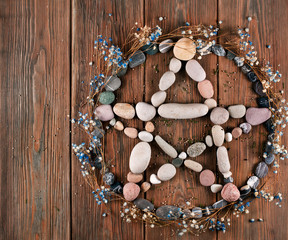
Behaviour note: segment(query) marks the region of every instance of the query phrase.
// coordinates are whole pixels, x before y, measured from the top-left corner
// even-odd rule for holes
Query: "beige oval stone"
[[[173,49],[174,56],[180,60],[187,61],[191,59],[195,56],[196,52],[196,46],[193,40],[192,40],[188,38],[181,38],[181,39],[177,41]]]
[[[142,181],[143,177],[143,174],[135,174],[131,172],[130,171],[127,175],[127,178],[128,182],[138,183],[138,182]]]
[[[165,163],[167,164],[164,164],[158,169],[157,176],[159,180],[163,181],[167,181],[172,179],[176,174],[176,170],[175,166],[169,163]]]
[[[233,138],[237,139],[238,138],[242,135],[242,129],[239,127],[237,127],[232,130],[232,134]]]
[[[213,97],[214,93],[213,85],[212,85],[211,81],[207,80],[205,80],[200,82],[199,82],[197,86],[198,88],[198,90],[200,94],[203,98],[209,99],[209,98]]]
[[[216,156],[217,154],[217,163],[219,171],[223,174],[224,174],[230,171],[230,163],[227,148],[223,146],[219,147],[217,150]]]
[[[122,122],[121,121],[117,121],[114,126],[115,129],[119,131],[122,131],[124,128],[124,126]]]
[[[143,182],[141,185],[141,188],[143,192],[147,192],[151,187],[151,184],[147,182]]]
[[[155,129],[155,128],[154,124],[150,121],[148,121],[145,126],[145,130],[148,132],[152,133]]]
[[[136,128],[128,127],[124,129],[125,136],[126,135],[129,137],[135,139],[133,138],[137,138],[138,134],[138,132]]]
[[[228,111],[230,115],[232,118],[236,118],[236,119],[244,117],[246,113],[246,107],[243,105],[232,105],[228,107]]]
[[[118,116],[125,119],[133,119],[135,115],[135,111],[134,107],[130,104],[126,103],[117,103],[113,108],[113,112]]]
[[[140,142],[136,144],[132,150],[130,155],[129,166],[131,172],[135,174],[139,174],[144,172],[148,166],[150,162],[151,156],[151,149],[150,145],[146,142]]]
[[[204,102],[205,105],[207,105],[209,110],[213,109],[213,108],[217,107],[217,103],[216,100],[215,100],[211,98],[210,99],[206,99]]]
[[[188,168],[196,172],[201,172],[203,168],[201,164],[195,161],[187,159],[187,160],[184,161],[184,165]]]
[[[225,137],[225,132],[223,128],[219,125],[214,125],[212,128],[211,133],[212,131],[212,136],[214,144],[219,147],[223,145]]]
[[[185,69],[190,78],[197,82],[201,82],[201,81],[205,80],[206,76],[206,72],[205,71],[199,63],[199,62],[193,59],[189,61],[188,61],[185,67]]]

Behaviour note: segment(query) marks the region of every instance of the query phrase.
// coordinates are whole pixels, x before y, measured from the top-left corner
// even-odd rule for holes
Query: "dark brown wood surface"
[[[113,38],[114,42],[121,45],[130,29],[137,22],[151,26],[160,25],[166,32],[183,24],[187,21],[193,24],[215,24],[218,19],[224,21],[220,28],[233,29],[238,25],[244,26],[248,24],[247,17],[251,16],[250,30],[260,58],[266,58],[282,72],[285,90],[287,83],[287,76],[288,2],[284,0],[255,0],[251,1],[229,0],[96,0],[1,0],[0,4],[0,81],[1,86],[0,107],[1,120],[0,203],[0,239],[150,239],[179,239],[173,228],[153,229],[141,222],[130,224],[123,222],[119,215],[120,203],[113,203],[111,212],[106,218],[102,217],[102,208],[97,206],[90,189],[82,179],[77,160],[72,154],[71,142],[80,143],[84,135],[70,125],[69,119],[76,116],[82,99],[87,95],[87,85],[92,74],[91,69],[88,64],[92,56],[93,41],[98,33]],[[200,236],[204,239],[273,239],[280,240],[288,238],[287,226],[288,222],[286,203],[280,209],[275,204],[259,200],[250,209],[250,215],[231,217],[232,223],[226,234],[210,232]],[[239,71],[229,78],[226,72],[238,71],[235,65],[224,58],[210,56],[200,61],[207,73],[207,78],[212,81],[215,91],[215,97],[220,105],[243,103],[247,106],[255,106],[255,95],[251,89],[251,85]],[[117,102],[128,102],[135,105],[138,101],[149,101],[152,94],[157,90],[160,77],[167,69],[172,52],[147,57],[145,65],[129,71],[123,79],[121,90],[117,92]],[[158,205],[179,203],[183,204],[192,197],[195,204],[211,204],[221,197],[210,193],[209,189],[200,186],[196,174],[181,169],[174,179],[148,191],[144,196]],[[243,184],[254,168],[259,159],[262,149],[265,130],[263,126],[253,128],[253,134],[229,144],[229,152],[234,179],[237,185]],[[155,118],[156,131],[175,145],[178,151],[184,150],[188,145],[182,144],[179,138],[197,140],[202,139],[210,130],[208,117],[195,121],[172,121],[166,124],[159,118]],[[128,170],[129,153],[138,140],[127,139],[122,132],[110,131],[106,140],[106,157],[116,166],[111,169],[124,183]],[[177,75],[176,83],[168,92],[168,102],[203,102],[196,89],[196,85],[182,72]],[[287,197],[287,164],[284,160],[281,164],[279,177],[268,186],[272,194],[280,190]],[[147,179],[154,170],[168,159],[153,143],[153,152],[152,163],[146,174]],[[205,167],[216,170],[215,148],[211,148],[197,159]],[[143,129],[144,124],[137,119],[123,122],[127,125]],[[248,223],[249,217],[265,219],[263,223]],[[230,122],[224,128],[235,127],[239,122],[235,120]],[[191,235],[184,235],[183,239],[197,239]],[[157,19],[161,16],[166,18],[161,22]],[[266,49],[266,44],[272,45],[271,49]],[[213,74],[218,67],[219,73]]]

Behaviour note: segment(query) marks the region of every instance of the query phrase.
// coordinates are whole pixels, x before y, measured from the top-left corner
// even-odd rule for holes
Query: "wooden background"
[[[75,117],[79,109],[79,103],[86,95],[84,81],[88,82],[91,75],[91,70],[88,65],[95,36],[99,34],[113,37],[115,43],[121,44],[131,27],[137,22],[151,26],[158,24],[167,32],[189,21],[192,24],[215,24],[218,19],[223,21],[221,28],[232,29],[239,25],[246,25],[248,16],[254,17],[250,27],[252,38],[261,58],[266,58],[282,72],[284,84],[287,77],[288,2],[284,0],[255,0],[251,1],[229,0],[75,0],[0,0],[0,48],[1,106],[0,110],[1,120],[0,151],[1,155],[0,170],[0,239],[150,239],[177,239],[173,229],[152,229],[142,223],[127,224],[122,222],[119,216],[119,204],[112,203],[113,218],[109,212],[107,217],[103,218],[89,188],[84,182],[79,171],[79,165],[71,150],[71,142],[80,143],[83,137],[69,122],[70,116]],[[211,232],[202,235],[202,239],[273,239],[282,240],[288,238],[288,224],[286,203],[280,208],[261,200],[254,204],[249,215],[242,216],[238,219],[232,217],[232,224],[226,234]],[[255,106],[255,95],[251,89],[251,85],[242,74],[238,72],[229,76],[223,71],[232,72],[237,70],[234,64],[226,59],[210,56],[200,61],[214,86],[215,97],[220,105],[243,103],[248,106]],[[117,101],[133,103],[150,100],[151,95],[156,91],[159,79],[166,70],[172,53],[149,56],[145,65],[129,71],[123,80],[123,87],[117,93]],[[211,204],[221,197],[210,193],[209,189],[199,186],[197,175],[184,169],[179,171],[173,180],[149,191],[145,197],[153,201],[157,206],[164,202],[184,204],[186,200],[195,197],[193,204]],[[229,145],[232,170],[237,185],[243,184],[254,168],[261,154],[265,130],[263,126],[253,128],[253,134],[245,136]],[[160,119],[155,119],[156,131],[176,146],[178,151],[184,150],[188,145],[181,142],[179,138],[196,140],[203,139],[211,127],[207,118],[197,121],[172,121],[167,124]],[[116,167],[111,169],[120,179],[125,180],[130,152],[138,140],[132,140],[115,131],[108,134],[106,154]],[[183,72],[177,75],[177,82],[168,92],[168,102],[204,102],[196,90],[196,85]],[[288,190],[283,184],[288,181],[287,170],[287,163],[281,162],[281,172],[278,179],[268,186],[271,192],[276,193],[280,188],[285,198]],[[154,144],[152,164],[146,174],[146,178],[168,159]],[[197,159],[204,167],[216,170],[215,148],[213,148]],[[136,119],[125,123],[143,130],[143,123]],[[264,219],[263,223],[248,223],[251,217]],[[233,127],[240,122],[235,120],[229,122],[225,128]],[[196,239],[196,237],[186,235],[181,239]],[[161,22],[157,19],[161,16],[167,18]],[[219,73],[214,75],[214,69],[219,68]],[[265,47],[266,43],[272,46],[270,50]],[[159,73],[154,69],[158,64]]]

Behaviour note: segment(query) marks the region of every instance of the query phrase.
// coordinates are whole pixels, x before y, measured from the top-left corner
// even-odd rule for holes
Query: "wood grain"
[[[69,90],[70,80],[70,67],[69,63],[70,57],[69,46],[70,42],[69,29],[69,1],[0,1],[0,28],[1,36],[0,40],[1,86],[1,145],[0,190],[1,194],[0,203],[0,239],[70,239],[70,167],[69,128],[70,96]]]

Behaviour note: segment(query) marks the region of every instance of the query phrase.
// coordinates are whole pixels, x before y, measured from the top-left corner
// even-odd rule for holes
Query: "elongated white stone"
[[[132,173],[137,174],[143,173],[145,171],[149,164],[151,157],[151,149],[150,145],[146,142],[141,142],[137,144],[136,144],[132,150],[131,153],[129,163],[129,167]]]
[[[227,148],[223,146],[222,146],[217,149],[217,163],[219,171],[223,174],[224,174],[230,171],[230,163]]]
[[[225,132],[223,128],[219,125],[214,125],[211,130],[214,144],[219,147],[223,145],[225,136]]]
[[[191,119],[200,117],[205,116],[208,112],[208,106],[204,104],[196,103],[187,104],[173,103],[168,103],[166,104],[162,104],[158,109],[158,113],[161,117],[171,119]]]
[[[176,158],[178,154],[177,153],[177,152],[174,147],[173,147],[168,143],[161,137],[158,135],[154,138],[159,147],[169,156],[173,158]]]

